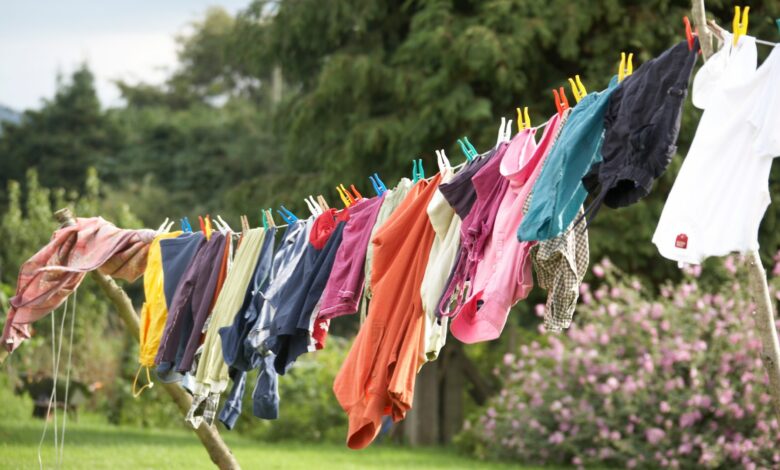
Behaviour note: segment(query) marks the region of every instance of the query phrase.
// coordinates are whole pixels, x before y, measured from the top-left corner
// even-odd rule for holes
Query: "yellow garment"
[[[177,238],[183,232],[177,231],[157,235],[150,246],[148,253],[147,265],[144,274],[144,281],[145,303],[143,304],[140,321],[140,337],[139,360],[140,366],[152,367],[159,345],[168,314],[164,292],[164,283],[160,242],[163,239]]]

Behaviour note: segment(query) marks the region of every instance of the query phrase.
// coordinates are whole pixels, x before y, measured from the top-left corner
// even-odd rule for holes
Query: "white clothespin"
[[[233,231],[227,223],[222,219],[220,215],[217,215],[217,216],[216,220],[220,223],[219,230],[224,234],[228,232],[232,232]]]
[[[496,146],[497,146],[505,140],[505,139],[506,118],[501,116],[501,123],[498,132],[497,140],[496,142]]]
[[[314,199],[312,195],[310,195],[303,200],[306,204],[311,214],[316,217],[323,213],[322,210]]]
[[[511,141],[512,133],[512,119],[509,119],[505,128],[505,132],[503,142],[507,142]]]
[[[170,230],[170,226],[168,226],[169,222],[169,218],[167,217],[166,217],[162,224],[159,227],[156,232],[159,233],[166,233]]]

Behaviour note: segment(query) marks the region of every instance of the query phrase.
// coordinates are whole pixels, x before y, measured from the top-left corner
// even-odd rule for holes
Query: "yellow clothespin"
[[[733,20],[732,26],[733,32],[733,45],[736,46],[740,37],[747,34],[748,26],[748,16],[750,7],[746,6],[742,11],[742,15],[740,17],[740,7],[735,5],[735,14]]]
[[[337,186],[336,188],[340,198],[342,201],[345,207],[349,207],[350,206],[350,202],[347,196],[343,191],[341,187],[342,186]]]
[[[529,115],[528,107],[521,108],[516,108],[517,114],[517,120],[518,132],[522,131],[522,130],[531,128],[531,121]]]
[[[633,72],[633,65],[632,63],[633,53],[629,53],[627,60],[625,52],[621,52],[621,60],[618,72],[618,82],[622,82],[626,77],[630,76]]]
[[[583,98],[587,95],[587,91],[582,82],[579,75],[575,75],[575,77],[568,79],[573,94],[577,103]]]

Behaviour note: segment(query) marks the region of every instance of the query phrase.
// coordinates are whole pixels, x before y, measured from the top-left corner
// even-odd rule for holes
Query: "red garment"
[[[101,218],[77,218],[74,225],[61,228],[55,231],[50,242],[21,266],[17,284],[16,295],[10,299],[11,308],[8,313],[1,341],[8,351],[13,351],[26,339],[30,337],[29,324],[40,319],[59,306],[80,284],[87,272],[97,269],[104,274],[133,282],[144,273],[149,247],[157,232],[151,230],[128,230],[120,229]]]
[[[318,250],[322,250],[327,242],[331,234],[339,222],[344,221],[348,221],[350,216],[349,210],[345,208],[339,212],[335,209],[330,209],[324,212],[315,219],[310,232],[310,243]]]

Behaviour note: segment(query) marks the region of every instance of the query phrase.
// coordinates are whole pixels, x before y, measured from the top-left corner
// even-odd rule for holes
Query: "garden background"
[[[164,218],[219,214],[236,228],[241,213],[258,226],[260,209],[283,204],[297,214],[306,214],[303,196],[322,193],[335,206],[337,183],[354,184],[365,194],[371,193],[368,175],[377,171],[388,185],[410,174],[412,158],[422,158],[429,174],[435,170],[434,149],[443,148],[456,163],[463,157],[455,141],[466,134],[480,151],[494,145],[501,116],[514,118],[516,106],[528,106],[535,125],[555,111],[551,90],[578,73],[589,90],[601,90],[616,72],[620,51],[633,52],[635,68],[684,38],[682,18],[691,8],[686,1],[442,0],[421,1],[289,0],[277,2],[254,1],[234,15],[217,6],[206,11],[178,37],[178,58],[163,84],[116,82],[123,102],[110,106],[99,101],[89,61],[57,79],[56,93],[31,110],[0,109],[0,278],[0,307],[6,312],[20,264],[46,242],[55,228],[52,211],[69,204],[79,216],[100,215],[122,227],[158,227]],[[538,289],[515,307],[501,340],[461,348],[480,380],[462,382],[463,407],[456,435],[437,438],[438,450],[411,447],[408,430],[389,433],[365,453],[350,453],[343,444],[347,422],[331,391],[332,380],[359,325],[356,318],[335,322],[327,350],[306,356],[281,382],[281,420],[262,422],[246,412],[228,440],[243,466],[361,468],[406,465],[419,468],[474,466],[479,458],[488,466],[534,465],[695,468],[780,467],[778,423],[772,416],[740,258],[712,259],[699,268],[682,271],[661,257],[649,240],[701,114],[687,100],[676,158],[649,198],[625,210],[602,210],[589,229],[592,266],[584,284],[575,324],[565,335],[548,334],[540,329],[540,309],[546,294]],[[162,391],[153,387],[135,400],[130,390],[137,365],[137,347],[100,291],[88,278],[79,291],[72,378],[82,396],[66,442],[65,467],[80,468],[85,461],[104,462],[106,467],[208,468],[208,458]],[[35,386],[51,378],[51,319],[37,323],[35,337],[3,363],[0,375],[0,460],[15,468],[34,468],[43,420],[31,418]],[[780,169],[774,167],[769,187],[772,199],[759,236],[774,300],[778,287]],[[780,2],[751,3],[750,34],[777,42]],[[733,3],[708,0],[708,14],[729,26]],[[139,307],[143,295],[140,283],[124,286]],[[52,457],[48,440],[43,457]]]

